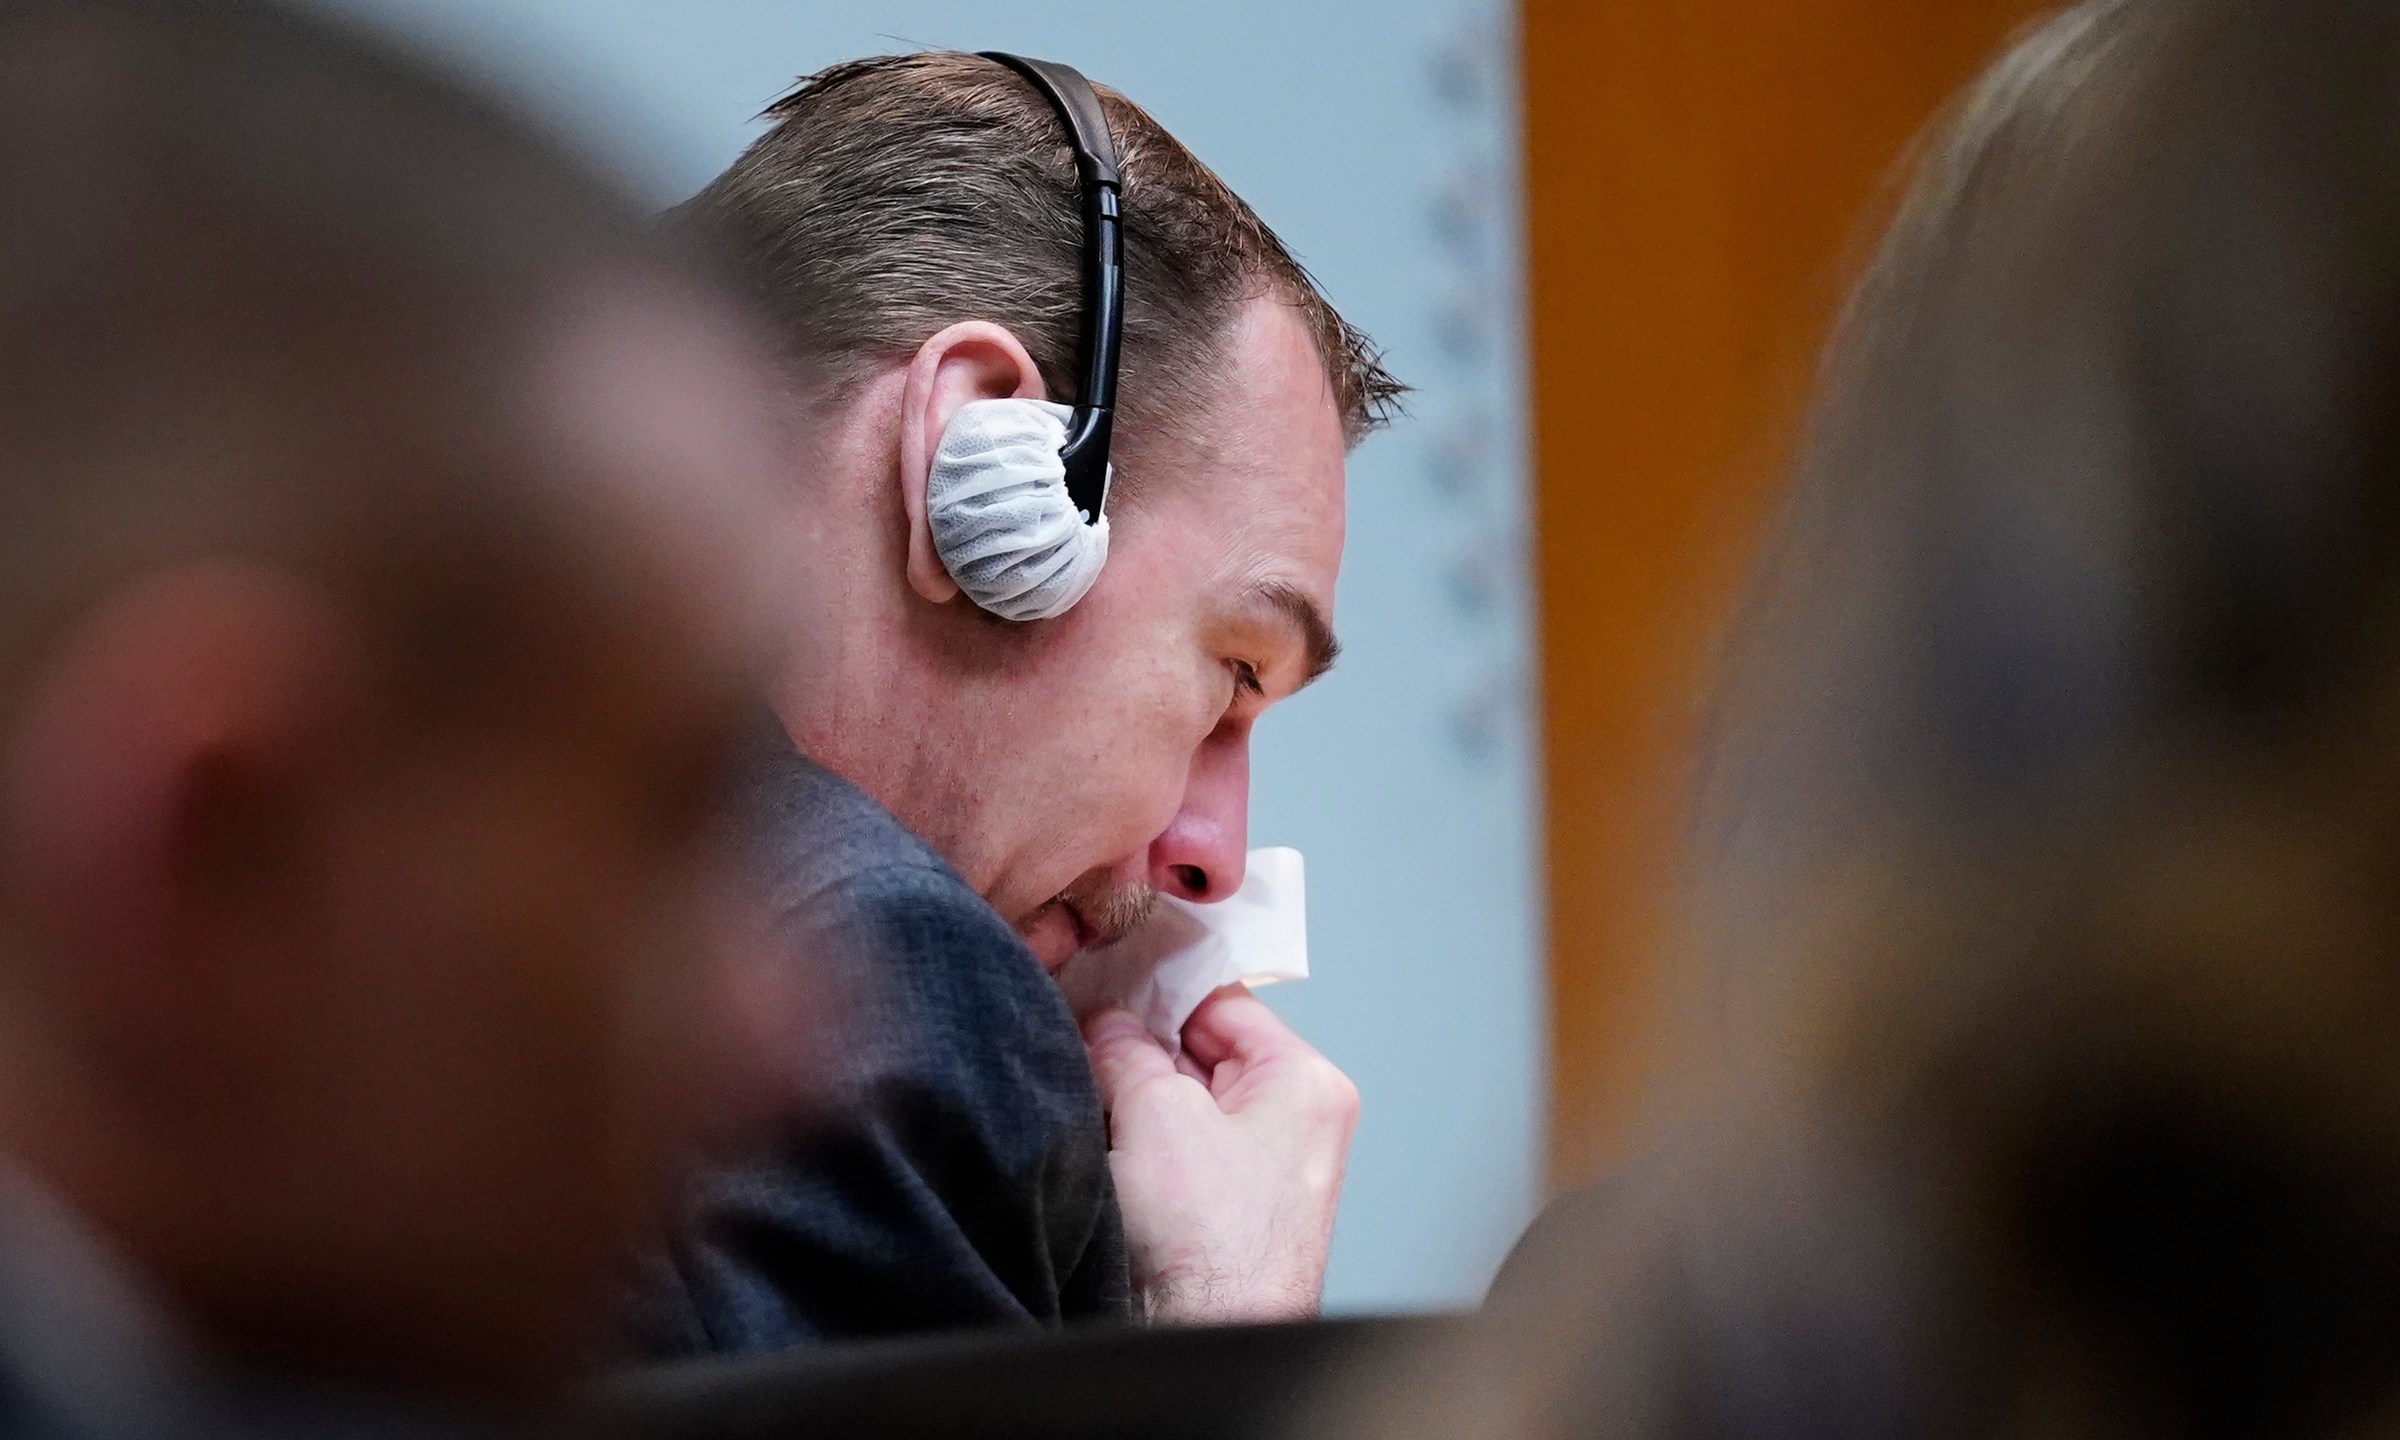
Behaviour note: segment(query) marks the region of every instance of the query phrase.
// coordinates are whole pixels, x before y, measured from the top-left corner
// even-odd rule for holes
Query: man
[[[0,10],[0,607],[0,1435],[86,1436],[386,1427],[399,1411],[510,1410],[536,1402],[592,1349],[621,1254],[649,1224],[667,1160],[740,1077],[741,911],[726,905],[714,801],[748,710],[750,629],[737,604],[745,497],[777,464],[739,330],[647,244],[635,209],[468,96],[332,26],[243,0],[29,0]]]
[[[653,1353],[771,1349],[816,1337],[1128,1315],[1188,1321],[1282,1318],[1315,1310],[1356,1099],[1346,1079],[1246,992],[1221,993],[1193,1017],[1172,1057],[1121,1012],[1095,1018],[1083,1039],[1045,971],[1139,923],[1157,893],[1213,902],[1243,881],[1250,732],[1262,713],[1331,665],[1346,450],[1382,420],[1399,388],[1252,211],[1149,116],[1114,92],[1100,92],[1122,175],[1126,331],[1106,566],[1091,591],[1060,617],[1012,623],[971,604],[939,555],[926,513],[931,460],[963,405],[1008,397],[1072,400],[1085,305],[1077,170],[1060,115],[1023,76],[987,57],[928,53],[850,62],[807,80],[769,111],[774,127],[680,215],[731,253],[782,336],[802,449],[768,542],[788,563],[788,646],[776,685],[772,904],[795,948],[825,950],[853,982],[840,1119],[767,1164],[714,1181],[647,1328]]]

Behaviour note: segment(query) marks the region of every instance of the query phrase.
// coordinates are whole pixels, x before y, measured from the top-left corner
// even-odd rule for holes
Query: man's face
[[[968,755],[935,842],[1022,933],[1048,968],[1136,923],[1155,892],[1206,902],[1228,897],[1244,877],[1251,729],[1267,707],[1305,685],[1331,663],[1334,592],[1344,538],[1346,448],[1341,419],[1311,334],[1291,306],[1266,298],[1249,304],[1227,346],[1226,380],[1179,439],[1119,436],[1132,496],[1112,517],[1111,555],[1098,585],[1074,610],[1029,639],[1009,677],[1016,713],[976,717],[984,738]]]

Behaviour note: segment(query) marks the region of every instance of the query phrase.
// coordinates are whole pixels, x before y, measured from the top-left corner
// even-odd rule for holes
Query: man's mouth
[[[1087,923],[1065,900],[1050,901],[1039,908],[1018,927],[1020,934],[1045,970],[1053,973],[1091,944],[1092,932]]]
[[[1040,907],[1018,928],[1045,968],[1054,972],[1080,952],[1111,944],[1138,926],[1150,914],[1156,896],[1145,887],[1133,887],[1120,891],[1104,891],[1086,895],[1062,895]]]
[[[1063,898],[1056,902],[1074,925],[1077,951],[1094,948],[1112,941],[1117,937],[1104,934],[1091,923],[1073,901]]]

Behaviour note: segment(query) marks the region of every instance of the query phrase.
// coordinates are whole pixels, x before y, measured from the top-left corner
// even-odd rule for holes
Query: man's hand
[[[1315,1314],[1320,1299],[1335,1210],[1358,1107],[1358,1094],[1348,1078],[1241,985],[1212,994],[1185,1024],[1182,1054],[1170,1056],[1138,1020],[1122,1010],[1103,1011],[1084,1030],[1110,1123],[1112,1168],[1125,1219],[1137,1298],[1153,1320],[1175,1323],[1223,1323],[1300,1318]]]

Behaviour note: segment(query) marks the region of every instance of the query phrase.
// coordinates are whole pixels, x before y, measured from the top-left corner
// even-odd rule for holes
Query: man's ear
[[[911,587],[925,600],[941,605],[960,593],[934,546],[927,517],[926,497],[932,463],[950,420],[963,405],[976,400],[1011,398],[1048,399],[1039,369],[1025,348],[1007,328],[983,320],[952,325],[926,340],[911,360],[903,392],[899,449],[899,479],[908,529],[907,569]]]
[[[0,771],[0,867],[17,895],[36,982],[89,1046],[166,1083],[202,1081],[217,1094],[239,1087],[245,1025],[263,1024],[303,978],[285,971],[307,958],[286,920],[312,902],[311,806],[325,806],[325,768],[359,718],[362,674],[354,633],[315,591],[273,571],[228,563],[154,575],[82,616],[36,674]]]

